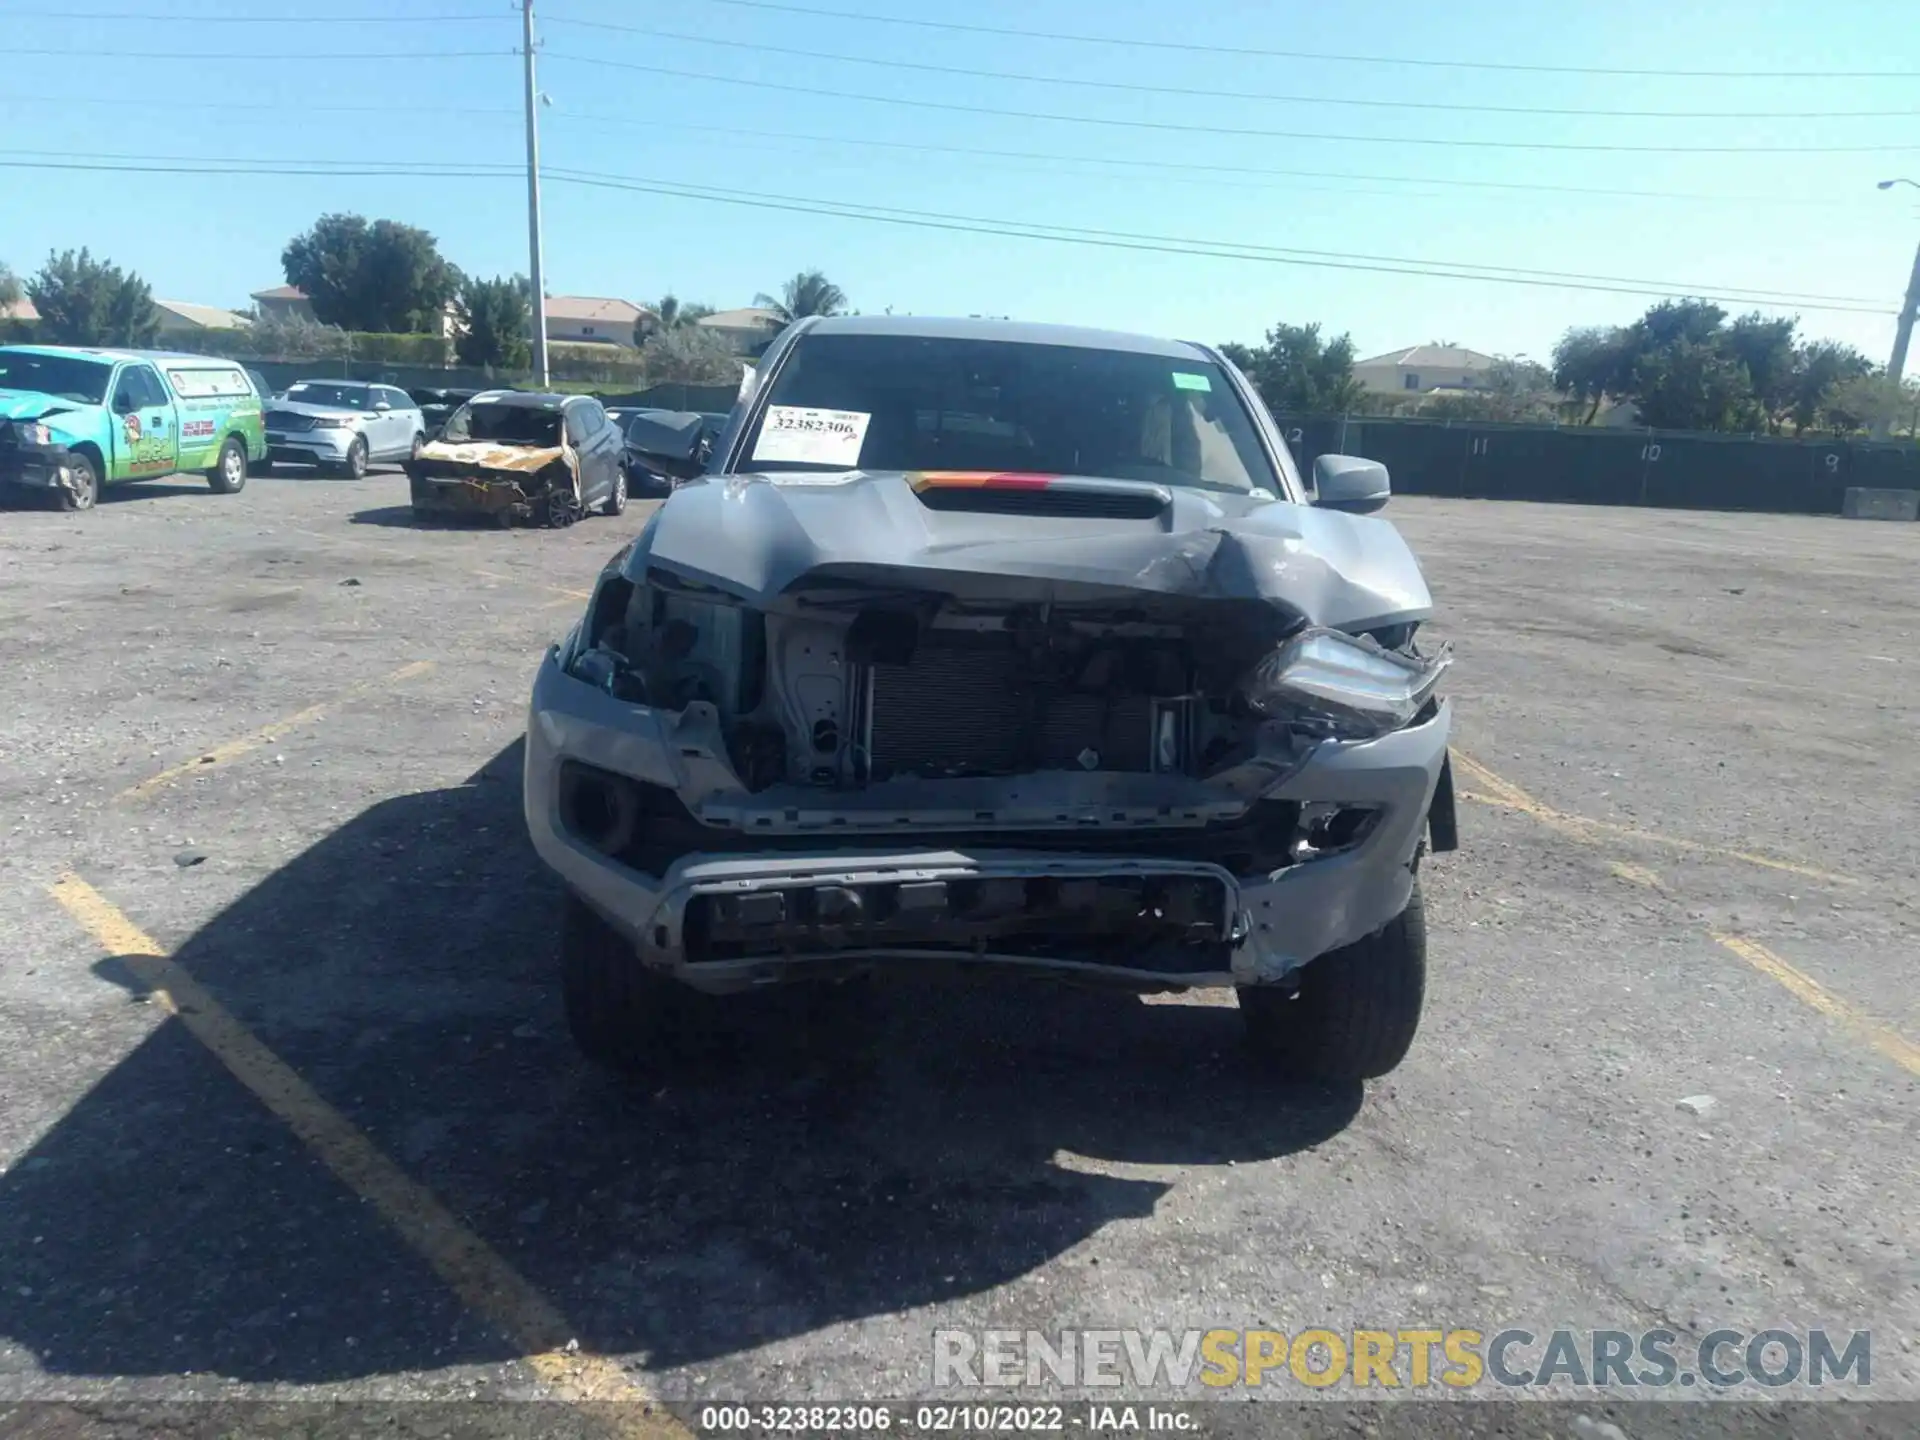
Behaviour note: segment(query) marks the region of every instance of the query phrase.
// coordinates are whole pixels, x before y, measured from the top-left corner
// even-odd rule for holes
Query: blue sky
[[[1920,174],[1920,32],[1909,3],[1875,0],[1618,0],[1611,4],[1388,0],[1149,3],[1145,0],[792,0],[799,6],[1151,41],[1129,47],[945,31],[706,0],[541,0],[542,147],[548,167],[722,192],[1202,241],[1653,280],[1699,294],[1730,286],[1878,301],[1886,314],[1829,313],[1789,302],[1807,332],[1847,340],[1883,360],[1920,227],[1920,191],[1877,192],[1878,178]],[[117,156],[314,166],[518,165],[522,157],[518,12],[504,0],[301,0],[0,0],[0,22],[16,54],[0,81],[0,159]],[[863,310],[1000,315],[1250,341],[1277,319],[1350,331],[1364,354],[1437,339],[1543,358],[1568,325],[1630,320],[1650,297],[1070,244],[905,226],[551,181],[545,190],[548,290],[742,305],[802,267],[823,268]],[[53,248],[86,245],[147,277],[157,296],[242,307],[248,292],[281,282],[280,249],[323,210],[353,210],[425,226],[463,269],[489,274],[527,268],[524,183],[513,174],[327,175],[154,174],[13,170],[0,211],[0,257],[24,276]],[[1253,49],[1558,67],[1794,71],[1788,78],[1692,78],[1455,68],[1246,54]],[[1333,104],[1335,100],[1483,107],[1756,113],[1754,120],[1525,114]],[[293,23],[416,14],[472,17],[427,23]],[[1648,147],[1639,150],[1533,149],[1433,141]],[[908,64],[1043,76],[1032,81],[903,68]],[[1811,78],[1806,71],[1904,71],[1894,78]],[[1905,112],[1864,118],[1790,118],[1794,111]],[[1314,98],[1319,104],[1228,96],[1234,92]],[[1772,147],[1760,153],[1693,153],[1711,147]]]

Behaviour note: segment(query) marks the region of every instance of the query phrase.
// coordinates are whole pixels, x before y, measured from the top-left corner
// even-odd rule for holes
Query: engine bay
[[[1197,777],[1231,765],[1252,753],[1262,721],[1234,696],[1234,680],[1298,622],[1273,608],[1085,602],[998,603],[849,586],[803,596],[774,614],[655,571],[641,584],[611,573],[601,585],[570,668],[574,675],[617,697],[671,711],[700,703],[714,708],[734,770],[750,793],[782,782],[825,790],[857,790],[894,779],[951,780],[1009,777],[1048,771]]]

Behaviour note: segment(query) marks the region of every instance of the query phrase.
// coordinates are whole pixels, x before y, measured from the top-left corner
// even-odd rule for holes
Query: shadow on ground
[[[459,787],[390,799],[360,814],[264,881],[186,942],[176,958],[324,1095],[559,1303],[586,1346],[663,1367],[722,1356],[781,1337],[983,1290],[1029,1272],[1115,1220],[1150,1215],[1166,1184],[1064,1166],[1059,1151],[1099,1161],[1207,1164],[1265,1159],[1319,1143],[1352,1119],[1361,1090],[1279,1089],[1243,1060],[1236,1012],[1033,983],[916,981],[883,987],[862,1023],[801,1030],[794,996],[756,997],[725,1054],[641,1087],[587,1069],[565,1035],[554,979],[558,892],[524,839],[517,744]],[[27,1348],[47,1372],[72,1375],[215,1373],[258,1382],[338,1380],[508,1358],[512,1351],[458,1307],[438,1281],[175,1021],[117,1066],[0,1181],[0,1336]]]
[[[101,486],[95,503],[100,506],[181,496],[195,495],[217,500],[226,498],[213,491],[204,479],[188,475],[182,475],[163,481],[149,480],[124,482]]]
[[[477,515],[471,516],[448,513],[415,514],[410,505],[371,508],[353,513],[349,518],[350,524],[409,529],[459,528],[490,529],[499,528],[498,522],[490,517]]]

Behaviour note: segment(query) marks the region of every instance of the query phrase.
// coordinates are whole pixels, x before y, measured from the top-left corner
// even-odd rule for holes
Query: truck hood
[[[0,389],[0,421],[48,419],[83,407],[76,402],[43,392]]]
[[[1034,602],[1162,596],[1172,601],[1252,601],[1318,625],[1354,630],[1429,618],[1433,602],[1415,559],[1399,532],[1386,521],[1249,495],[1097,477],[857,472],[719,476],[678,489],[617,565],[633,580],[652,569],[730,593],[757,608],[775,608],[796,592],[853,587],[922,591],[983,600]]]

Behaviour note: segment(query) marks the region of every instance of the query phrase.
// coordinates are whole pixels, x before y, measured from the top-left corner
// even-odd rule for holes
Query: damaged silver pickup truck
[[[1289,1073],[1346,1081],[1386,1073],[1411,1044],[1423,1003],[1426,937],[1416,874],[1424,852],[1454,847],[1447,704],[1435,692],[1449,658],[1416,642],[1432,601],[1412,553],[1377,510],[1389,495],[1383,466],[1323,455],[1309,496],[1270,417],[1244,378],[1211,348],[1115,334],[998,322],[846,317],[798,322],[776,342],[717,444],[709,475],[676,491],[602,573],[582,621],[539,667],[528,720],[525,803],[533,844],[570,891],[563,941],[565,1000],[574,1037],[594,1059],[628,1068],[656,1063],[696,1000],[790,979],[830,982],[933,963],[997,964],[1148,991],[1234,985],[1252,1044]]]

